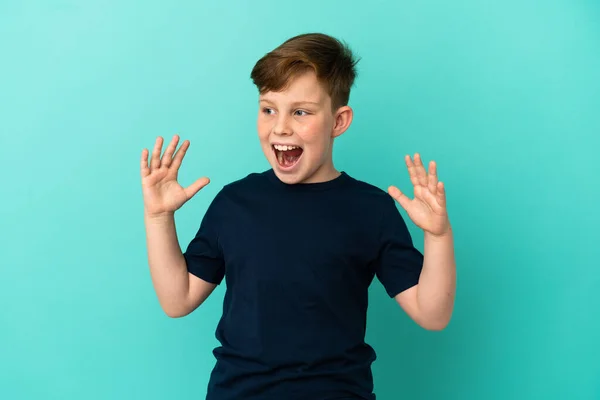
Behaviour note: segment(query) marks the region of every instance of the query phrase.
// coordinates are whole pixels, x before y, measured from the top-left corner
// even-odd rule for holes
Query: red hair
[[[313,70],[331,98],[333,110],[348,104],[351,89],[353,85],[357,74],[356,69],[357,62],[348,46],[337,39],[321,33],[307,33],[290,38],[260,59],[254,67],[251,73],[251,78],[258,89],[260,93],[283,90],[296,75]]]

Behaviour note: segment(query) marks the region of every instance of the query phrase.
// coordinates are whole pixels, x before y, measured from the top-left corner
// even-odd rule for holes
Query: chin
[[[290,185],[295,184],[303,183],[307,178],[306,173],[302,171],[298,167],[298,170],[293,171],[287,170],[281,167],[276,160],[270,164],[274,171],[276,176],[283,182]]]

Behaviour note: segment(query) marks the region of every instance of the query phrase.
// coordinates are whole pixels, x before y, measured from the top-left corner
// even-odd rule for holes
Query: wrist
[[[445,230],[440,233],[435,233],[435,234],[425,230],[424,234],[425,238],[436,241],[444,241],[451,240],[453,235],[453,231],[450,225]]]
[[[144,218],[148,223],[155,224],[160,224],[167,223],[173,220],[174,218],[174,214],[173,212],[169,212],[151,213],[144,211]]]

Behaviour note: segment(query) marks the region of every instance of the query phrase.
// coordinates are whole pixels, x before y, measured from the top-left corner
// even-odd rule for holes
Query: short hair
[[[333,110],[348,104],[351,90],[357,75],[356,66],[358,62],[348,45],[333,37],[322,33],[304,33],[288,39],[276,48],[265,55],[256,63],[251,73],[251,79],[258,89],[260,93],[284,90],[294,77],[310,70],[314,71],[319,81],[325,88],[332,100],[332,106]]]

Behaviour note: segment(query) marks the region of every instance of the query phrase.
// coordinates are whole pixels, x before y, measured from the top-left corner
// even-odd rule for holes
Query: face
[[[263,93],[259,99],[259,112],[257,122],[257,128],[260,141],[264,154],[279,179],[287,184],[324,182],[333,179],[339,175],[333,166],[332,157],[333,139],[343,133],[350,125],[352,118],[352,109],[347,106],[341,107],[333,112],[329,95],[318,81],[314,72],[308,72],[295,78],[284,91]]]

